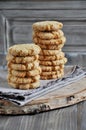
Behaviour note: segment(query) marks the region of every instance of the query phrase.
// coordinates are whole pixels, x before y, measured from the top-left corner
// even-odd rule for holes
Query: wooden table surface
[[[61,130],[86,130],[86,101],[80,103],[79,104],[68,107],[55,110],[42,113],[34,115],[30,115],[14,116],[0,116],[0,130],[58,130],[56,129]]]

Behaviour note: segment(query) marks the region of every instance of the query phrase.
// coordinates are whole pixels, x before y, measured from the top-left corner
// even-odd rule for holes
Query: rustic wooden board
[[[80,80],[67,86],[56,91],[54,91],[46,95],[32,101],[24,106],[20,107],[15,105],[12,103],[4,100],[0,100],[0,114],[11,114],[13,115],[18,114],[16,115],[21,114],[33,114],[45,111],[47,111],[55,109],[64,107],[72,105],[82,101],[86,100],[86,78],[84,78]]]

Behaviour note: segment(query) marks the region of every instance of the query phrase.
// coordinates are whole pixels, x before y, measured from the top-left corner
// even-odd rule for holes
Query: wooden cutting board
[[[32,101],[24,106],[21,107],[14,104],[10,102],[4,100],[0,100],[0,114],[6,114],[6,115],[10,114],[14,115],[23,114],[33,114],[46,111],[53,110],[59,108],[66,107],[77,103],[82,101],[86,100],[86,78],[84,78],[76,82],[64,87],[65,88],[60,88],[60,89],[56,91],[56,90],[50,93],[49,93],[46,95]]]

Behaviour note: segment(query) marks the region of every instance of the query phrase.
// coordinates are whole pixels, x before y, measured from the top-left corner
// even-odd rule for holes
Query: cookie
[[[63,52],[59,52],[58,55],[39,55],[39,60],[42,61],[47,61],[58,60],[64,58],[65,54]]]
[[[42,71],[41,76],[46,76],[53,75],[57,75],[62,74],[64,70],[62,69],[60,69],[56,71],[49,71],[51,72],[47,71],[49,72],[45,71]]]
[[[64,34],[62,30],[58,30],[58,31],[44,32],[38,31],[34,31],[33,33],[33,37],[40,37],[38,38],[48,40],[52,39],[56,39],[61,37],[65,35]]]
[[[41,71],[41,67],[39,67],[35,69],[28,72],[27,75],[28,76],[33,76],[40,75]]]
[[[64,43],[58,45],[54,44],[56,45],[52,44],[54,45],[49,45],[34,43],[37,44],[39,46],[40,46],[41,49],[52,50],[57,50],[62,49],[62,48],[64,45]]]
[[[40,81],[36,81],[36,82],[31,83],[27,84],[29,83],[25,84],[18,84],[10,82],[9,81],[9,85],[13,87],[13,88],[25,90],[29,89],[33,89],[39,87],[40,85]]]
[[[47,80],[54,79],[58,79],[63,77],[64,73],[60,74],[62,73],[55,75],[50,75],[46,76],[44,75],[45,76],[41,75],[40,78],[42,80]]]
[[[33,27],[33,30],[44,31],[57,31],[57,30],[62,28],[63,26],[64,25],[60,22],[56,21],[41,21],[43,22],[38,22],[34,23],[32,27]]]
[[[40,47],[34,44],[16,44],[18,45],[14,45],[9,48],[8,51],[11,55],[16,56],[22,56],[35,55],[39,54],[40,50],[41,50]]]
[[[59,50],[41,50],[40,55],[41,55],[45,56],[43,55],[47,56],[51,56],[54,55],[52,56],[57,55],[60,53],[61,53],[61,49]]]
[[[21,71],[10,69],[8,69],[9,74],[12,74],[14,76],[23,78],[24,77],[31,77],[29,76],[33,77],[32,76],[40,75],[41,72],[41,68],[39,67],[30,71]]]
[[[50,71],[54,71],[62,69],[64,69],[64,65],[62,63],[61,65],[55,66],[46,66],[40,65],[42,71],[48,71],[46,72]]]
[[[66,37],[62,36],[61,38],[56,39],[44,40],[37,37],[33,37],[33,39],[34,43],[48,45],[55,45],[64,44],[66,41]]]
[[[57,66],[63,64],[65,64],[67,62],[67,58],[64,58],[60,60],[50,61],[39,61],[40,65],[49,66]]]
[[[12,74],[8,74],[7,78],[8,80],[8,82],[10,82],[18,84],[23,84],[21,83],[25,84],[28,83],[32,83],[39,80],[40,79],[40,75],[37,75],[33,77],[28,77],[30,78],[26,77],[24,78],[13,76]]]
[[[8,67],[9,68],[15,70],[30,70],[35,69],[39,67],[39,62],[37,60],[31,63],[19,64],[18,64],[10,62],[9,61],[7,65]]]
[[[7,54],[6,59],[7,61],[11,61],[13,63],[18,63],[16,64],[23,63],[27,63],[34,62],[32,61],[38,60],[39,55],[38,57],[38,55],[30,56],[18,57],[19,56],[15,57],[17,56],[12,56],[11,54]]]

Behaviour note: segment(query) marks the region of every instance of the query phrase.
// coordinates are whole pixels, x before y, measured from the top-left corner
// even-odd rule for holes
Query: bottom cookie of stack
[[[21,78],[23,77],[18,77],[11,75],[13,74],[8,74],[8,78],[7,76],[8,80],[8,82],[13,88],[20,89],[31,89],[39,87],[40,83],[40,75],[33,76],[29,77],[25,77]]]
[[[24,84],[18,84],[10,82],[9,81],[9,86],[10,84],[13,88],[25,90],[28,89],[33,89],[39,87],[40,83],[41,82],[37,81],[32,83],[28,84],[30,83]]]

